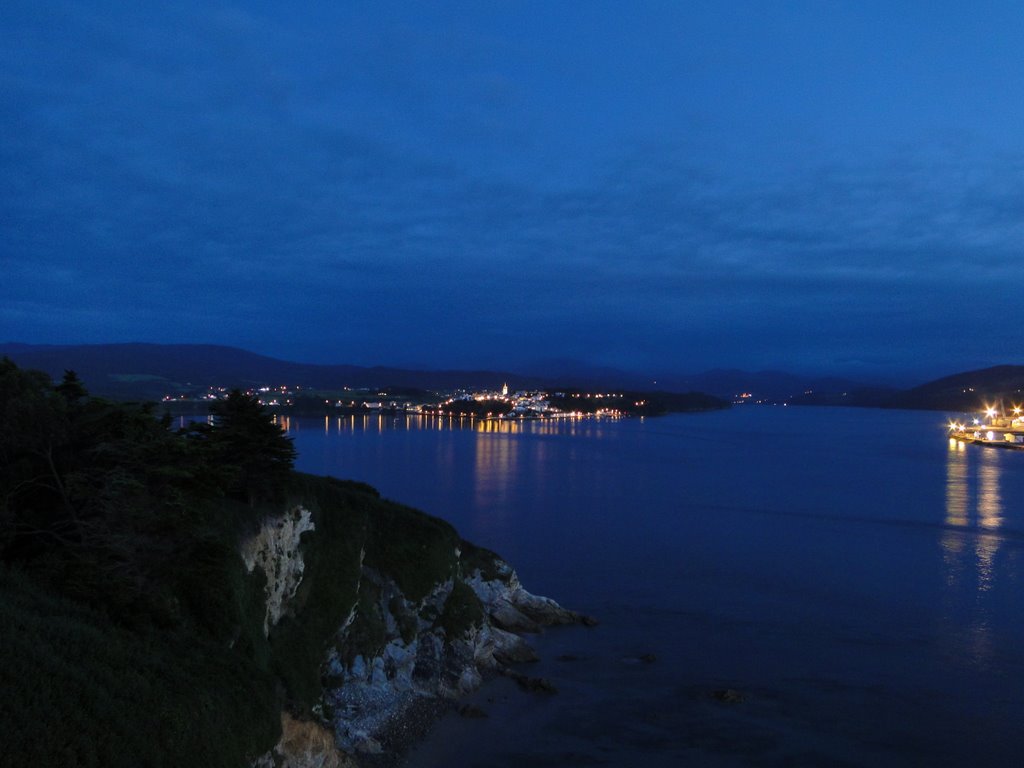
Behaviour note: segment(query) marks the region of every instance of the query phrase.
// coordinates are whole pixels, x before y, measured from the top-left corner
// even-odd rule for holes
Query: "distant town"
[[[499,390],[459,390],[440,392],[403,388],[344,388],[340,391],[326,391],[294,385],[264,386],[244,390],[273,412],[301,415],[386,413],[453,416],[486,419],[547,419],[592,417],[611,418],[660,415],[665,413],[715,410],[730,407],[730,402],[701,393],[646,393],[623,391],[588,391],[569,389],[548,392],[540,390],[513,390],[506,384]],[[199,394],[167,394],[162,397],[164,407],[175,413],[205,411],[211,403],[226,397],[231,388],[213,385]]]

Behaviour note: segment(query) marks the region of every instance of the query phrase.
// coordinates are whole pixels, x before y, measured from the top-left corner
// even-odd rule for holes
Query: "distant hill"
[[[1008,406],[1024,402],[1024,365],[1002,365],[989,368],[950,375],[898,393],[888,398],[881,404],[885,407],[916,409],[960,411],[976,411],[990,404]]]
[[[675,391],[697,390],[724,397],[731,397],[743,392],[753,393],[753,398],[796,405],[813,405],[869,407],[923,410],[977,411],[989,404],[1010,406],[1024,402],[1024,365],[1002,365],[989,368],[954,374],[907,389],[877,386],[840,378],[803,377],[785,372],[773,371],[748,372],[735,370],[714,370],[688,377],[669,377],[657,384]]]
[[[320,389],[404,387],[431,390],[449,390],[459,388],[497,389],[506,382],[515,389],[558,389],[612,387],[644,392],[707,393],[730,401],[747,392],[753,401],[783,402],[803,398],[819,398],[825,404],[866,388],[864,384],[845,379],[808,376],[770,370],[754,371],[720,369],[689,375],[660,375],[656,378],[613,368],[592,366],[574,361],[557,360],[535,363],[524,372],[476,370],[417,370],[401,368],[311,364],[285,361],[228,346],[136,343],[79,345],[39,345],[0,343],[0,355],[6,355],[22,367],[41,369],[56,378],[66,369],[74,369],[94,394],[123,399],[157,399],[166,394],[190,393],[211,386],[275,386],[287,384]]]
[[[841,396],[845,393],[864,388],[864,383],[842,378],[801,375],[781,371],[765,370],[752,372],[734,369],[714,369],[702,373],[680,377],[670,376],[658,380],[658,385],[677,391],[698,390],[724,397],[734,398],[745,393],[750,394],[752,400],[763,400],[780,402],[806,394],[819,393]]]
[[[719,397],[732,400],[747,392],[753,400],[781,402],[810,393],[841,397],[845,393],[868,389],[872,386],[864,382],[843,378],[805,375],[773,370],[748,371],[737,369],[715,369],[693,374],[661,374],[649,376],[608,367],[591,366],[577,361],[554,359],[535,363],[528,367],[528,372],[541,378],[580,387],[597,385],[614,386],[643,391],[660,390],[678,392],[700,391]]]
[[[444,370],[430,371],[382,367],[307,364],[280,360],[228,346],[155,344],[137,343],[85,345],[33,345],[8,343],[0,345],[0,355],[5,355],[22,367],[42,370],[59,378],[65,369],[74,369],[92,393],[117,398],[160,398],[163,394],[185,392],[214,385],[244,387],[287,384],[324,389],[392,387],[411,387],[442,390],[461,387],[500,388],[505,381],[517,388],[541,386],[541,380],[501,371]]]

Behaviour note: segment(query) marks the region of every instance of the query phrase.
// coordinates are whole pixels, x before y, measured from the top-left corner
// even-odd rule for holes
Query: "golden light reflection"
[[[978,512],[978,526],[989,531],[997,530],[1002,525],[1002,503],[1000,489],[1000,472],[999,457],[1003,455],[991,450],[982,452],[979,473]],[[988,591],[992,585],[994,560],[999,546],[999,537],[995,536],[979,535],[976,540],[975,550],[978,566],[979,591]]]
[[[958,560],[965,543],[965,533],[961,529],[967,526],[969,505],[968,470],[967,452],[960,450],[962,443],[951,438],[947,454],[946,475],[946,509],[945,524],[950,527],[945,530],[941,539],[944,559],[947,567],[947,582],[951,584],[956,580],[956,574],[959,570]]]
[[[1001,479],[1003,454],[995,450],[964,451],[964,443],[951,440],[947,454],[946,493],[946,510],[945,523],[948,527],[940,540],[947,569],[947,582],[952,586],[965,571],[975,571],[978,594],[990,591],[993,585],[995,560],[1002,540],[996,533],[1003,526],[1004,510],[1001,489]],[[964,560],[965,545],[973,539],[973,545],[970,552],[970,563]],[[972,496],[971,489],[972,480],[976,486],[976,494]],[[971,474],[972,464],[976,466],[976,474]]]
[[[522,432],[523,427],[522,422],[515,420],[500,420],[489,419],[485,420],[480,420],[475,423],[475,431],[479,432],[488,433],[517,434]]]
[[[495,506],[500,508],[507,499],[511,488],[516,479],[517,459],[517,442],[503,435],[493,433],[499,430],[478,429],[475,444],[474,474],[473,472],[475,503],[479,509],[487,509]]]
[[[993,449],[966,450],[963,442],[951,441],[947,453],[945,530],[941,540],[947,583],[950,589],[946,594],[949,615],[957,617],[949,638],[955,638],[957,652],[970,658],[974,664],[985,666],[991,662],[993,651],[991,624],[991,594],[997,574],[997,558],[1002,540],[999,530],[1004,522],[1004,508],[1001,489],[1004,452]]]
[[[605,421],[618,419],[610,416],[593,419],[570,413],[564,416],[538,419],[528,418],[483,418],[472,415],[421,413],[388,414],[372,411],[365,413],[350,413],[342,415],[325,415],[323,423],[324,434],[358,431],[382,432],[394,430],[423,431],[468,430],[479,433],[490,434],[576,435],[585,433],[593,438],[603,437]],[[286,431],[294,432],[300,428],[304,420],[279,414],[273,416],[274,423],[278,424]],[[309,419],[305,423],[314,423]]]
[[[952,442],[947,453],[945,530],[941,542],[946,572],[950,615],[961,617],[951,629],[953,637],[958,638],[960,653],[966,653],[977,665],[987,665],[991,660],[993,651],[990,625],[991,595],[998,571],[997,560],[1002,539],[999,532],[1004,522],[1004,505],[1002,495],[1002,464],[1006,459],[1004,452],[994,449],[964,450],[964,444],[959,442],[954,446]]]
[[[1003,508],[1000,489],[1002,453],[992,450],[982,450],[980,458],[978,504],[979,523],[981,527],[988,529],[998,529],[1002,523]]]

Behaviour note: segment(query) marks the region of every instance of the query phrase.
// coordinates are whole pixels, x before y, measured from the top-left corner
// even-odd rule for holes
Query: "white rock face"
[[[302,506],[296,506],[282,515],[269,517],[264,520],[261,529],[241,543],[240,553],[250,574],[258,566],[266,575],[266,613],[264,621],[264,635],[269,635],[270,627],[274,626],[284,614],[302,579],[305,565],[299,545],[302,534],[315,529],[310,510]]]
[[[584,616],[564,608],[550,598],[534,595],[523,588],[514,570],[505,561],[497,560],[499,578],[487,581],[479,570],[464,580],[473,589],[491,620],[501,628],[514,632],[538,632],[545,626],[585,622]]]

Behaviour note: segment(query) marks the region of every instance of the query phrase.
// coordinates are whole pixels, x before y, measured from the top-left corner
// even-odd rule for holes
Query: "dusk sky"
[[[687,372],[715,367],[774,368],[873,377],[947,373],[1021,359],[1024,330],[1024,7],[1018,2],[497,2],[137,3],[6,0],[0,29],[0,341],[55,343],[130,341],[223,343],[291,360],[432,367],[522,367],[544,359],[570,359],[637,370]]]

